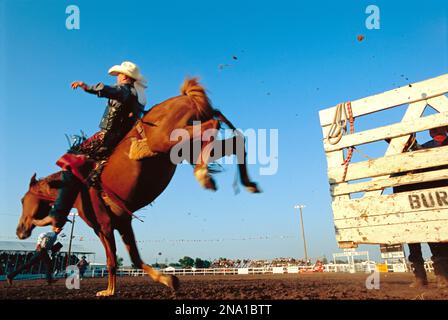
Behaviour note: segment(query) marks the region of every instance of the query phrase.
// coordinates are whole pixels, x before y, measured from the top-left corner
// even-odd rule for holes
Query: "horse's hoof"
[[[251,183],[246,186],[245,186],[247,191],[251,193],[262,193],[262,191],[258,186],[256,183]]]
[[[207,178],[205,182],[204,180],[204,188],[209,189],[207,190],[217,191],[217,187],[215,182],[213,178],[209,177],[208,176],[208,180]]]
[[[171,275],[166,275],[161,278],[160,282],[175,291],[177,291],[180,285],[179,279],[175,276]]]
[[[208,170],[205,168],[201,168],[196,170],[195,171],[194,173],[196,178],[203,188],[215,191],[218,189],[214,180],[209,174]]]
[[[114,296],[114,292],[113,292],[109,290],[102,290],[104,291],[100,291],[96,293],[96,296],[99,297],[107,297]]]

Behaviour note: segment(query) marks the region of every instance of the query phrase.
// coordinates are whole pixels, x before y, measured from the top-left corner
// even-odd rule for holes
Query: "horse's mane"
[[[205,88],[200,84],[198,78],[187,78],[183,83],[181,87],[181,95],[188,96],[194,104],[198,112],[201,117],[210,118],[212,117],[213,108],[212,108],[210,100],[207,96]]]

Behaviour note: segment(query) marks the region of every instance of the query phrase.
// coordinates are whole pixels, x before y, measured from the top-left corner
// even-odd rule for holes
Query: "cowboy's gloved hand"
[[[88,86],[84,82],[80,81],[75,81],[71,83],[72,90],[73,89],[78,89],[76,88],[80,87],[85,90],[86,90]]]

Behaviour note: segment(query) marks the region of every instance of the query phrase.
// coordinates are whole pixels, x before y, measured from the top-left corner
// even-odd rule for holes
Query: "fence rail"
[[[164,274],[176,275],[180,276],[189,275],[195,276],[198,275],[238,275],[277,274],[290,273],[311,272],[313,268],[312,266],[303,266],[299,267],[270,267],[262,268],[264,267],[256,268],[218,268],[176,269],[172,270],[160,269],[159,271]],[[140,269],[122,268],[116,271],[118,276],[142,276],[146,275],[144,271]],[[86,272],[85,276],[90,277],[106,276],[108,272],[106,268],[99,269],[95,269]]]
[[[180,276],[222,275],[250,275],[273,274],[286,274],[309,273],[313,272],[313,266],[292,266],[288,267],[284,267],[236,268],[219,268],[197,269],[180,269],[168,270],[164,269],[158,270],[164,274]],[[329,264],[323,265],[323,272],[363,272],[367,273],[375,271],[375,265],[357,263],[353,265],[347,264]],[[140,269],[122,268],[117,271],[117,276],[144,276],[146,275],[144,271]],[[106,268],[102,268],[100,269],[94,269],[86,272],[85,277],[102,277],[107,276],[108,272]],[[429,272],[433,272],[432,262],[425,262],[425,269]],[[393,265],[390,265],[390,272],[393,272]]]
[[[287,274],[312,273],[314,267],[310,266],[292,266],[288,267],[281,267],[237,268],[219,268],[197,269],[180,269],[168,270],[164,269],[158,270],[164,274],[180,276],[191,276],[214,275],[251,275],[274,274]],[[329,273],[346,272],[362,272],[369,273],[375,271],[375,266],[372,264],[355,263],[354,265],[348,264],[329,264],[323,265],[323,272]],[[85,278],[99,278],[108,276],[108,269],[104,268],[95,268],[87,269],[84,275]],[[139,269],[125,268],[117,269],[117,276],[129,276],[134,277],[145,276],[146,274],[143,270]],[[21,274],[16,277],[17,280],[22,280],[41,279],[45,278],[45,274]],[[433,272],[433,268],[432,261],[425,261],[425,268],[427,272]],[[60,272],[55,275],[56,278],[64,278],[65,272]],[[389,272],[394,272],[393,265],[388,265]],[[0,281],[5,281],[5,276],[0,274]]]

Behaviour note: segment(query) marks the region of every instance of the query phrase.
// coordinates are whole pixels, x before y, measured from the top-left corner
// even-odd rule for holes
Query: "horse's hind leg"
[[[245,186],[248,191],[254,193],[260,193],[261,191],[256,183],[251,181],[248,174],[246,159],[246,154],[244,137],[242,135],[238,135],[224,140],[216,140],[208,143],[202,148],[200,158],[197,163],[194,170],[197,180],[205,187],[211,189],[216,190],[215,184],[213,178],[209,175],[207,164],[225,156],[236,155],[238,164],[240,179],[241,183]]]
[[[240,180],[242,184],[246,187],[247,191],[254,193],[260,193],[261,191],[257,184],[250,180],[247,168],[247,160],[246,162],[247,155],[245,147],[245,141],[243,136],[238,135],[230,139],[224,140],[223,144],[230,143],[226,140],[234,140],[230,142],[232,144],[231,148],[231,152],[234,151],[234,153],[237,157],[237,161],[240,175]],[[229,154],[224,154],[227,155]]]
[[[155,282],[161,283],[174,290],[177,290],[179,286],[179,281],[176,276],[168,275],[164,275],[147,265],[143,262],[138,251],[134,234],[131,224],[130,220],[123,223],[118,229],[122,238],[126,248],[130,256],[131,260],[135,267],[143,269]]]

